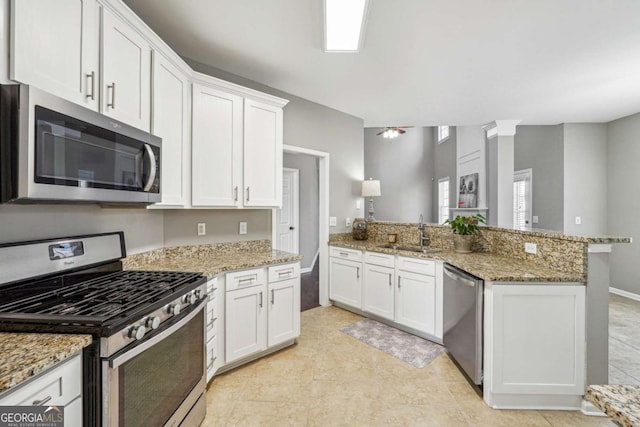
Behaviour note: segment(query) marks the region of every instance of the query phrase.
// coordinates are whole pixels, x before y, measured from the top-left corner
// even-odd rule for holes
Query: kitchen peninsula
[[[341,254],[348,254],[357,272],[361,293],[365,295],[372,289],[366,272],[377,263],[375,254],[385,254],[390,281],[395,273],[397,287],[395,291],[396,307],[401,303],[400,279],[405,260],[415,259],[433,263],[434,277],[431,294],[435,327],[419,335],[440,342],[447,328],[442,319],[442,264],[447,263],[484,280],[483,349],[484,371],[483,389],[485,403],[495,408],[540,409],[577,409],[581,407],[586,386],[590,384],[606,384],[608,380],[608,254],[613,243],[631,243],[630,238],[570,236],[555,232],[539,231],[523,231],[483,226],[471,254],[460,254],[453,251],[450,227],[427,225],[426,230],[431,240],[427,253],[418,252],[419,236],[417,224],[389,222],[370,222],[369,239],[365,241],[353,240],[350,234],[332,235],[330,241],[331,266],[344,262]],[[338,295],[337,306],[396,325],[393,316],[382,318],[354,299],[345,303]],[[398,246],[410,250],[394,249],[387,245],[387,234],[398,234]],[[525,243],[534,243],[536,253],[525,253]],[[330,272],[330,282],[340,280]],[[360,279],[359,268],[364,269],[364,279]]]

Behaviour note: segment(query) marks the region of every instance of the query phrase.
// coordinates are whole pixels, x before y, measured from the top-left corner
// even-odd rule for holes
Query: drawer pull
[[[275,290],[272,289],[271,292],[271,303],[273,306],[274,302],[274,294]]]
[[[214,317],[211,321],[206,324],[207,328],[211,327],[217,319],[217,317]]]
[[[53,398],[50,396],[48,396],[41,400],[34,400],[32,403],[32,405],[37,406],[41,406],[45,404],[51,400]]]
[[[255,277],[251,277],[249,278],[239,279],[238,282],[239,284],[252,283],[255,279]]]
[[[357,279],[361,278],[360,277],[360,267],[357,267]]]
[[[210,370],[213,366],[214,364],[217,359],[217,357],[213,357],[210,359],[210,363],[207,364],[207,368],[205,369]]]
[[[259,307],[262,308],[263,306],[263,293],[262,291],[260,292]]]
[[[279,277],[280,276],[289,275],[293,273],[293,269],[288,269],[290,270],[282,271],[278,272]]]
[[[339,252],[339,255],[347,257],[345,256],[349,256],[349,253],[345,252]]]
[[[389,285],[391,288],[392,284],[392,274],[390,273],[388,274],[389,278]]]
[[[398,276],[398,289],[402,288],[401,287],[401,276]]]

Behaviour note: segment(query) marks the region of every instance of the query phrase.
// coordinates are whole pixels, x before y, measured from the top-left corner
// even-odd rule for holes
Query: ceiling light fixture
[[[356,52],[361,49],[363,39],[369,0],[324,0],[324,44],[325,52]]]

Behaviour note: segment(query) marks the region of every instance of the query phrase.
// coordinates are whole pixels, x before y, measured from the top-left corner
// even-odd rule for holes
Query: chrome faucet
[[[425,246],[429,246],[430,242],[430,238],[428,234],[425,234],[425,225],[423,222],[423,216],[424,215],[420,214],[419,221],[418,229],[420,233],[420,249],[422,250]]]

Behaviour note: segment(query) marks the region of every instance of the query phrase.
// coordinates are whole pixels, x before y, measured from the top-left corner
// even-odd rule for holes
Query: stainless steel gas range
[[[198,273],[143,271],[123,271],[121,260],[126,256],[123,232],[110,233],[4,244],[0,245],[0,325],[0,331],[19,331],[93,334],[94,344],[83,351],[83,414],[85,426],[198,426],[205,416],[204,308],[206,301],[206,278]]]

